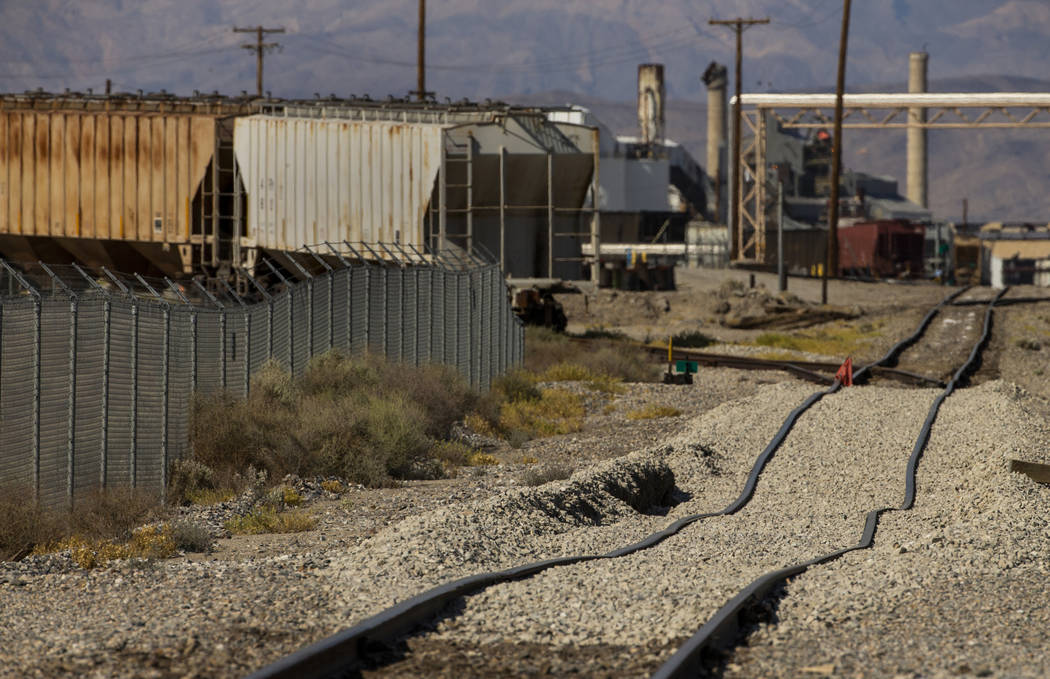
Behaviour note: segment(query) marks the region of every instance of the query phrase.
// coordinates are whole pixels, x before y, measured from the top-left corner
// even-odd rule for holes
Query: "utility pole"
[[[426,90],[425,75],[425,46],[426,24],[426,0],[419,0],[418,5],[418,25],[417,48],[417,89],[408,93],[415,95],[418,101],[423,101],[434,93]]]
[[[280,43],[264,43],[264,34],[275,33],[285,33],[285,28],[265,28],[261,25],[256,27],[250,27],[242,28],[234,27],[232,32],[239,33],[255,33],[257,38],[255,43],[246,43],[240,46],[245,49],[255,51],[257,60],[257,96],[261,98],[263,95],[263,57],[265,52],[280,47]]]
[[[748,28],[754,25],[770,23],[769,17],[761,19],[757,19],[709,20],[709,25],[723,25],[732,27],[736,34],[735,95],[733,110],[733,142],[731,171],[732,175],[732,194],[730,198],[730,211],[732,216],[730,252],[731,261],[737,259],[739,255],[740,225],[740,182],[741,113],[742,33]],[[762,181],[765,177],[756,177],[756,181]]]
[[[840,38],[836,90],[836,98],[832,152],[831,183],[831,191],[829,211],[829,225],[827,255],[822,280],[822,304],[827,304],[828,300],[827,286],[829,277],[833,272],[837,277],[838,257],[838,235],[839,191],[842,139],[843,97],[848,36],[851,5],[851,0],[844,0],[844,4]]]

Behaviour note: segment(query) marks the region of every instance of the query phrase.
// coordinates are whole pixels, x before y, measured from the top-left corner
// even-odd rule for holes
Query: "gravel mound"
[[[452,505],[402,521],[361,544],[353,554],[333,560],[331,567],[336,577],[348,581],[348,604],[363,617],[388,605],[391,598],[402,599],[439,584],[474,573],[500,569],[540,559],[583,553],[578,545],[555,539],[571,532],[613,525],[641,512],[665,513],[667,504],[671,502],[675,479],[669,467],[650,453],[638,453],[627,457],[600,463],[565,480],[549,483],[536,488],[516,488],[490,500]]]
[[[352,623],[427,589],[464,576],[562,556],[601,554],[637,541],[667,526],[673,519],[693,513],[720,511],[738,495],[757,453],[765,446],[789,411],[813,391],[812,385],[780,383],[763,387],[754,396],[717,407],[689,423],[663,445],[595,465],[565,481],[508,491],[504,496],[482,502],[454,505],[402,521],[359,545],[352,555],[332,560],[331,570],[346,586],[342,604],[347,608],[346,621]],[[669,510],[665,507],[673,498],[681,503]],[[656,504],[646,513],[645,506]]]
[[[655,547],[621,559],[597,561],[547,571],[531,579],[494,587],[468,599],[463,614],[441,623],[438,634],[453,639],[472,639],[480,643],[508,641],[537,643],[639,645],[667,642],[690,635],[727,600],[758,575],[854,543],[859,538],[868,509],[900,502],[906,463],[914,438],[937,391],[868,388],[848,389],[820,401],[802,417],[761,478],[754,499],[737,514],[702,521]],[[795,406],[810,389],[779,387],[710,413],[670,446],[665,458],[682,490],[698,496],[672,509],[675,517],[708,510],[709,499],[702,494],[710,475],[695,450],[710,450],[712,455],[753,459],[773,435],[767,428],[760,436],[748,428],[757,402],[775,397],[781,406]],[[768,411],[761,413],[765,420],[778,420]]]
[[[1045,654],[1046,630],[1050,628],[1050,610],[1046,605],[1050,584],[1050,489],[1008,469],[1010,458],[1050,464],[1050,429],[1044,416],[1046,404],[1008,383],[993,382],[954,394],[943,406],[917,473],[917,503],[912,511],[887,513],[881,521],[873,549],[852,553],[833,563],[810,570],[789,584],[778,611],[779,625],[762,627],[727,665],[727,676],[799,676],[805,666],[833,666],[835,676],[900,677],[992,676],[1001,677],[1042,677],[1050,674],[1050,661]]]

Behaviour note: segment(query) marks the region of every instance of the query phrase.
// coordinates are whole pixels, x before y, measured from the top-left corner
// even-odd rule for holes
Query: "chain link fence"
[[[260,301],[250,304],[230,293],[221,300],[198,285],[192,295],[170,281],[155,286],[140,277],[117,276],[103,269],[104,277],[96,277],[76,267],[41,267],[49,275],[36,279],[0,261],[0,486],[31,487],[44,505],[72,507],[77,496],[100,487],[131,486],[164,493],[170,462],[187,454],[191,395],[225,389],[242,397],[249,393],[252,375],[272,357],[298,376],[313,357],[334,349],[355,357],[370,351],[407,364],[444,363],[453,366],[477,389],[486,390],[493,379],[523,361],[524,327],[511,310],[501,272],[495,264],[466,269],[350,262],[297,282],[282,277],[275,293],[258,286]]]

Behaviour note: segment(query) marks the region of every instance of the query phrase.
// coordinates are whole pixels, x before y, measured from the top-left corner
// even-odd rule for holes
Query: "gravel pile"
[[[549,571],[528,580],[492,588],[468,600],[464,614],[443,622],[438,634],[490,643],[504,640],[645,645],[688,636],[733,594],[761,573],[824,553],[858,540],[867,510],[899,501],[901,480],[913,440],[936,391],[869,388],[847,390],[821,401],[804,415],[762,476],[754,500],[734,516],[704,520],[655,548],[621,559],[593,562]],[[725,431],[746,432],[746,419],[760,405],[751,400],[708,413],[690,434],[704,445],[718,446],[734,457],[754,456],[771,436],[762,436],[761,445]],[[698,473],[688,445],[671,448],[666,458],[682,491],[700,493],[708,477]],[[672,517],[707,510],[704,500],[692,500],[673,508]],[[781,399],[797,405],[806,389],[774,390]]]
[[[787,416],[815,387],[793,381],[767,385],[730,371],[704,371],[693,390],[650,385],[619,398],[599,428],[566,437],[530,442],[514,455],[548,454],[550,459],[593,459],[626,446],[645,450],[580,470],[569,479],[534,488],[519,487],[528,465],[506,464],[451,480],[412,483],[401,489],[353,489],[335,502],[318,495],[320,531],[249,542],[236,559],[118,564],[86,573],[56,555],[0,566],[0,676],[239,676],[427,589],[458,577],[556,556],[605,553],[665,527],[680,516],[721,510],[737,497],[753,461]],[[999,382],[957,393],[946,404],[920,471],[917,509],[885,516],[874,551],[860,552],[798,578],[780,608],[785,625],[761,630],[752,648],[738,654],[725,669],[735,676],[797,676],[833,663],[835,676],[922,676],[988,670],[1007,676],[1035,676],[1049,672],[1038,653],[1050,615],[1042,609],[1050,560],[1049,491],[1005,470],[1005,457],[1048,462],[1047,405]],[[435,668],[456,667],[456,676],[505,674],[534,665],[541,674],[647,675],[738,589],[763,572],[857,542],[868,509],[899,504],[910,447],[936,391],[864,386],[827,397],[805,415],[764,473],[752,502],[735,516],[704,520],[651,550],[630,557],[561,568],[469,598],[460,614],[438,624],[430,666],[425,654],[381,671],[429,677]],[[624,422],[624,411],[656,400],[697,413],[740,392],[752,394],[689,418]],[[214,528],[251,503],[240,497],[228,507],[188,510],[185,516]],[[448,648],[481,649],[465,664],[448,663]],[[317,482],[290,480],[306,496]],[[828,586],[850,598],[826,596]]]
[[[806,667],[823,666],[836,676],[898,677],[994,676],[999,677],[1043,677],[1050,674],[1050,659],[1045,652],[1050,619],[1050,489],[1007,469],[1010,458],[1050,464],[1050,432],[1045,415],[1047,405],[1008,383],[993,382],[954,394],[943,406],[917,475],[918,499],[913,511],[884,514],[873,550],[856,552],[803,574],[788,585],[777,614],[780,624],[761,628],[729,663],[726,676],[799,676]]]
[[[653,531],[668,521],[657,514],[641,516],[633,506],[669,502],[667,465],[654,455],[638,455],[623,464],[607,463],[591,472],[584,470],[571,480],[527,491],[520,490],[529,471],[547,462],[567,461],[578,467],[598,459],[648,447],[686,426],[690,416],[755,390],[780,376],[705,369],[694,386],[628,385],[627,393],[595,403],[582,433],[527,442],[521,449],[500,448],[500,465],[463,469],[459,478],[408,482],[397,488],[366,489],[354,486],[335,500],[320,488],[319,479],[285,479],[303,498],[320,523],[316,531],[286,535],[237,536],[219,540],[217,552],[154,562],[115,562],[104,568],[85,572],[60,553],[0,564],[0,603],[4,624],[0,631],[0,677],[138,677],[240,676],[338,631],[406,596],[450,578],[474,573],[482,569],[463,554],[448,566],[429,562],[437,557],[425,532],[408,542],[389,538],[393,525],[418,525],[425,514],[466,515],[475,529],[449,538],[465,551],[475,547],[468,542],[492,528],[507,544],[480,540],[492,554],[478,562],[495,568],[530,561],[546,553],[576,554],[598,546],[617,547],[629,540],[618,532],[617,516],[637,516],[653,521]],[[225,536],[224,521],[250,510],[260,499],[248,493],[218,506],[181,508],[177,517],[206,526],[215,538]],[[507,505],[495,500],[510,492],[537,504],[519,507],[518,522],[545,515],[540,534],[514,539],[516,527],[500,527],[494,517]],[[625,413],[651,403],[674,405],[688,415],[650,420],[628,420]],[[404,557],[429,574],[419,583],[399,582],[382,562]],[[604,541],[585,537],[591,529],[607,534]],[[519,462],[525,456],[540,460],[530,465]],[[431,522],[431,530],[445,530],[440,521]]]
[[[812,392],[812,386],[790,383],[767,386],[751,399],[719,406],[672,438],[667,445],[598,464],[573,478],[539,487],[512,490],[495,499],[444,508],[406,520],[361,543],[355,553],[331,562],[336,577],[345,582],[343,599],[347,621],[357,621],[431,587],[468,575],[561,556],[601,554],[638,540],[667,526],[673,519],[690,513],[720,511],[739,493],[756,454],[768,442],[787,413]],[[633,485],[647,495],[643,502],[624,502],[636,493],[623,491]],[[668,469],[673,469],[675,493],[670,493]],[[726,447],[726,439],[736,436],[741,445]],[[668,513],[663,504],[684,501]],[[646,503],[655,505],[643,513]]]

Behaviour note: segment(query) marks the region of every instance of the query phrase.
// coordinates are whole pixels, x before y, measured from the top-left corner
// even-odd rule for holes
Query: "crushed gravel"
[[[579,433],[488,450],[502,463],[450,479],[405,483],[401,488],[352,489],[338,498],[319,496],[308,502],[320,528],[305,534],[225,537],[223,523],[240,504],[187,511],[217,537],[216,553],[82,571],[60,553],[0,566],[0,677],[236,677],[347,627],[411,595],[457,577],[559,555],[601,553],[634,541],[688,514],[722,510],[738,495],[750,466],[791,409],[816,389],[781,375],[704,368],[692,388],[635,384],[615,399],[588,394],[586,426]],[[885,515],[873,550],[852,554],[795,578],[776,605],[780,624],[763,627],[718,670],[729,676],[1044,676],[1050,673],[1044,658],[1050,547],[1050,489],[1006,471],[1006,458],[1050,463],[1046,381],[1034,372],[1049,369],[1050,305],[997,311],[997,354],[981,369],[1026,381],[1034,395],[997,380],[957,393],[947,400],[920,468],[917,508]],[[430,635],[409,640],[413,655],[368,674],[453,677],[535,675],[646,676],[737,590],[760,573],[857,542],[868,509],[900,503],[906,457],[935,391],[868,386],[827,397],[807,413],[767,469],[750,504],[732,517],[704,520],[643,554],[558,569],[469,598]],[[536,488],[522,487],[531,468],[565,462],[577,470],[571,478]],[[679,407],[684,415],[656,420],[628,420],[626,413],[652,403]],[[909,308],[894,327],[896,307],[886,303],[887,343],[911,331],[917,311]],[[930,304],[944,296],[941,289],[909,288],[905,293]],[[878,287],[846,286],[876,305]],[[672,315],[687,304],[675,299]]]
[[[990,676],[995,677],[1043,677],[1050,674],[1050,660],[1045,652],[1050,613],[1046,603],[1050,587],[1050,488],[1009,470],[1009,459],[1050,463],[1050,429],[1047,425],[1045,403],[1008,383],[994,382],[955,394],[944,405],[917,474],[918,494],[914,510],[883,515],[873,550],[857,552],[803,574],[790,583],[777,611],[778,624],[763,626],[728,663],[726,677],[800,677],[803,668],[816,665],[833,667],[833,676],[902,677]]]

